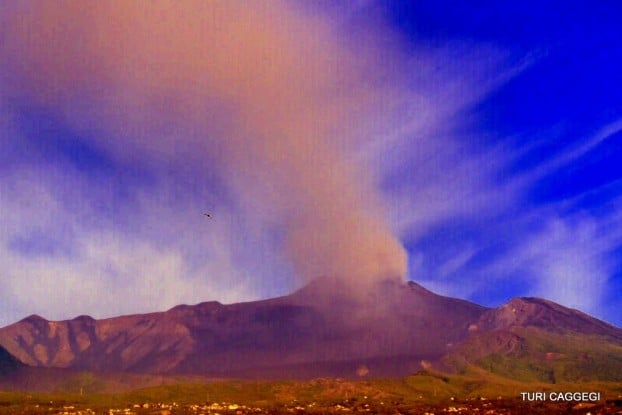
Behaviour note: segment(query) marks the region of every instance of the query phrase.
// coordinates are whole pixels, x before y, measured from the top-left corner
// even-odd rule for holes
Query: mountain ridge
[[[362,366],[372,376],[399,376],[415,372],[423,366],[433,365],[446,370],[458,370],[465,364],[475,364],[493,354],[509,357],[517,353],[517,347],[525,349],[530,342],[523,337],[564,335],[595,336],[622,348],[622,330],[585,314],[542,299],[532,298],[516,298],[497,308],[484,307],[464,300],[438,295],[414,282],[385,281],[375,285],[373,289],[350,295],[350,286],[342,280],[321,278],[289,295],[264,300],[230,304],[208,301],[192,305],[181,304],[161,312],[128,315],[97,320],[85,315],[62,321],[49,321],[38,315],[32,315],[0,329],[0,344],[19,360],[28,365],[83,370],[162,374],[195,374],[223,377],[281,377],[354,376]],[[536,359],[543,354],[538,350],[533,352]],[[476,344],[480,351],[472,351]]]

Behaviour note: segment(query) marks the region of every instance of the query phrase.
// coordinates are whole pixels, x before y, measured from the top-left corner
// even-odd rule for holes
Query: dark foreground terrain
[[[535,414],[622,414],[622,383],[598,382],[567,384],[548,384],[512,381],[489,377],[485,378],[476,373],[450,376],[429,372],[398,379],[382,379],[352,380],[324,378],[307,381],[227,381],[196,383],[175,383],[115,393],[87,393],[82,389],[78,392],[33,393],[20,391],[0,392],[0,414],[194,414],[335,414],[358,413],[383,414]],[[550,392],[593,391],[600,393],[599,399],[592,402],[555,402],[551,401],[529,402],[522,399],[520,393],[542,391],[548,396]]]
[[[609,400],[598,403],[542,403],[536,404],[523,402],[516,399],[472,399],[464,401],[454,401],[437,405],[395,403],[344,401],[330,405],[294,404],[271,407],[256,407],[224,402],[207,402],[191,404],[179,404],[175,402],[139,403],[116,406],[98,406],[52,401],[42,404],[10,405],[0,406],[0,414],[47,414],[51,413],[68,415],[95,414],[227,414],[235,415],[254,414],[339,414],[354,412],[359,413],[382,414],[442,414],[446,413],[467,414],[616,414],[622,414],[622,400]]]

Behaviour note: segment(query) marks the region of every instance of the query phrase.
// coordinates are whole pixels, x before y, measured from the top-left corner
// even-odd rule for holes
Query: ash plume
[[[371,44],[358,49],[337,33],[325,17],[294,9],[291,2],[169,1],[132,2],[118,1],[97,2],[49,1],[7,5],[0,19],[0,60],[12,86],[5,94],[13,99],[25,96],[58,115],[118,159],[185,162],[195,157],[205,170],[218,170],[244,205],[253,210],[259,219],[279,225],[283,236],[278,244],[304,282],[321,275],[345,277],[359,283],[406,276],[406,253],[385,219],[385,208],[371,176],[349,156],[365,123],[373,123],[378,111],[394,102],[395,92],[381,83],[391,69],[383,68],[379,48]],[[8,19],[8,13],[20,18]]]

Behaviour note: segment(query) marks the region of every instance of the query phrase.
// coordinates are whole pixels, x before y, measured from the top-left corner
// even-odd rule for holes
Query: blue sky
[[[188,46],[191,53],[225,61],[207,80],[184,53],[185,35],[194,40],[192,17],[188,31],[159,33],[149,14],[116,33],[113,26],[92,32],[90,23],[125,17],[105,8],[68,10],[75,19],[66,33],[45,31],[62,19],[44,7],[0,5],[1,36],[8,40],[0,50],[0,238],[0,326],[34,313],[56,320],[87,314],[99,317],[166,309],[180,303],[245,301],[285,294],[305,282],[297,275],[334,269],[315,265],[329,250],[348,256],[347,240],[321,237],[337,222],[308,219],[331,208],[333,195],[337,218],[350,205],[357,213],[344,222],[370,217],[374,227],[364,228],[351,245],[390,244],[387,256],[394,258],[393,237],[403,246],[408,258],[407,277],[437,292],[495,307],[517,296],[541,296],[622,326],[622,162],[622,54],[619,4],[485,3],[457,6],[452,2],[264,3],[251,18],[235,7],[194,12],[207,35],[223,41],[223,47]],[[170,20],[162,22],[177,27],[186,15],[183,9]],[[341,248],[317,247],[325,239]],[[290,141],[272,137],[281,134],[295,136]],[[215,216],[209,222],[201,215],[206,210]],[[264,38],[262,28],[278,26]]]

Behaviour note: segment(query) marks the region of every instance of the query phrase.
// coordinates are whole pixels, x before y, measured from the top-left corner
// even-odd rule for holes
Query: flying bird
[[[204,213],[204,214],[207,218],[211,219],[213,217],[208,213]]]

